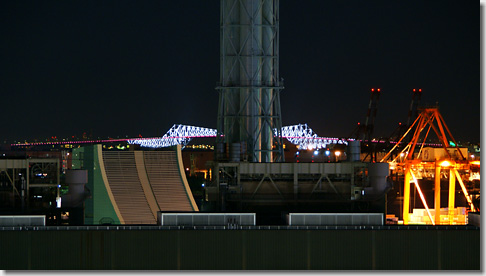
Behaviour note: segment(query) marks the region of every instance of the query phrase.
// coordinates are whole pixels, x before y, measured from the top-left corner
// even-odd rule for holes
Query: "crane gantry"
[[[403,215],[403,224],[409,224],[410,184],[414,183],[432,224],[452,224],[454,219],[455,199],[455,180],[457,179],[469,205],[471,211],[475,211],[476,209],[469,194],[463,182],[459,171],[468,169],[469,162],[452,135],[437,107],[428,107],[424,108],[418,108],[421,112],[409,128],[396,144],[380,162],[384,162],[388,160],[401,143],[409,134],[413,133],[410,142],[389,162],[396,167],[400,167],[404,172],[404,192]],[[435,216],[433,218],[424,196],[420,188],[416,175],[417,171],[424,170],[424,168],[435,168],[434,202]],[[423,159],[423,147],[431,129],[436,134],[441,143],[444,154],[439,155],[432,161]],[[448,216],[443,220],[441,220],[440,211],[440,176],[442,170],[449,170],[449,187]]]

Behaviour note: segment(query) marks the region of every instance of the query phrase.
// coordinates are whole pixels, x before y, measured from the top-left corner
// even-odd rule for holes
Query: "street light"
[[[339,151],[335,151],[336,161],[337,162],[339,158],[339,157],[341,154],[341,152]]]

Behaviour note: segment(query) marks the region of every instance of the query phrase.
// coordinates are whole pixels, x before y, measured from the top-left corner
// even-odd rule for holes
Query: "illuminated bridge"
[[[137,144],[142,147],[159,148],[180,145],[184,148],[193,138],[199,138],[216,137],[217,133],[216,129],[200,127],[179,124],[175,124],[161,137],[137,138],[107,139],[101,140],[70,141],[21,143],[11,144],[12,147],[23,146],[53,145],[74,144],[87,144],[102,143],[127,142],[130,144]],[[282,137],[287,139],[288,141],[302,149],[320,149],[325,148],[329,145],[334,144],[342,144],[347,145],[349,140],[355,139],[336,138],[330,137],[320,137],[306,124],[290,125],[282,127]],[[425,145],[432,146],[441,146],[441,144],[435,144],[425,143]],[[385,143],[383,140],[371,140],[374,142]],[[276,129],[274,129],[274,136],[278,135]],[[390,144],[396,144],[396,142],[391,141]]]
[[[183,125],[174,125],[163,137],[157,138],[152,138],[132,139],[128,140],[128,144],[138,144],[143,147],[147,147],[156,148],[173,146],[179,144],[183,146],[187,145],[193,138],[210,137],[216,137],[217,133],[217,129],[213,129]],[[282,137],[287,139],[293,144],[306,149],[320,149],[325,147],[330,144],[347,144],[347,140],[336,138],[320,137],[310,128],[305,124],[294,125],[282,127]],[[274,128],[274,136],[277,136],[277,130]]]
[[[49,145],[76,144],[110,143],[111,142],[127,142],[130,144],[137,144],[143,147],[157,148],[168,147],[177,145],[186,146],[193,138],[199,138],[216,137],[217,133],[216,129],[207,128],[178,124],[174,124],[163,137],[138,138],[108,139],[102,140],[74,141],[50,142],[45,142],[23,143],[11,144],[11,146],[26,146]],[[310,128],[305,124],[294,125],[282,127],[282,137],[286,139],[293,144],[305,149],[319,149],[327,147],[330,144],[347,144],[346,139],[325,137],[320,137]],[[277,130],[274,128],[274,135],[277,135]]]

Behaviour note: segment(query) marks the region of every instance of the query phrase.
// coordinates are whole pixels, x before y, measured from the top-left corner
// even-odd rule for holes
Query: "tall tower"
[[[283,84],[279,77],[279,30],[279,0],[221,0],[220,33],[220,82],[216,88],[219,92],[218,120],[217,124],[218,134],[217,142],[220,147],[225,144],[241,145],[250,162],[279,162],[284,160],[281,132],[280,90],[283,89]]]

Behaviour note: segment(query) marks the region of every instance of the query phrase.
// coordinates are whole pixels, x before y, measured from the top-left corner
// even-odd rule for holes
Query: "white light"
[[[206,187],[205,186],[204,182],[203,184],[201,184],[202,187]]]
[[[335,143],[344,144],[348,144],[347,140],[342,140],[337,138],[319,137],[312,129],[307,126],[307,124],[299,124],[297,125],[286,126],[281,128],[281,137],[285,138],[293,144],[298,146],[298,148],[311,149],[310,146],[313,149],[317,149],[326,148],[328,144],[337,144]],[[279,135],[276,129],[274,129],[274,135],[277,136]]]
[[[316,150],[315,152],[314,150],[314,155],[318,155],[319,152]]]
[[[330,155],[330,151],[328,150],[326,150],[325,153],[326,156],[329,156]]]
[[[153,148],[168,147],[180,144],[186,146],[193,138],[202,137],[216,137],[217,131],[216,129],[212,129],[192,126],[182,125],[176,125],[175,123],[163,137],[159,138],[137,139],[133,139],[127,140],[129,144],[138,144],[142,147],[149,147]]]
[[[217,130],[213,129],[191,126],[174,124],[163,137],[153,138],[127,139],[128,144],[138,144],[142,147],[151,147],[153,148],[168,147],[180,144],[185,147],[193,138],[202,137],[217,137]],[[338,143],[348,145],[347,141],[337,138],[320,137],[315,134],[312,129],[307,126],[307,124],[295,125],[282,127],[280,133],[277,129],[273,129],[274,136],[278,137],[279,136],[285,138],[300,149],[318,149],[325,148],[329,144],[334,144]]]
[[[57,208],[61,208],[61,197],[56,197],[56,202]]]

